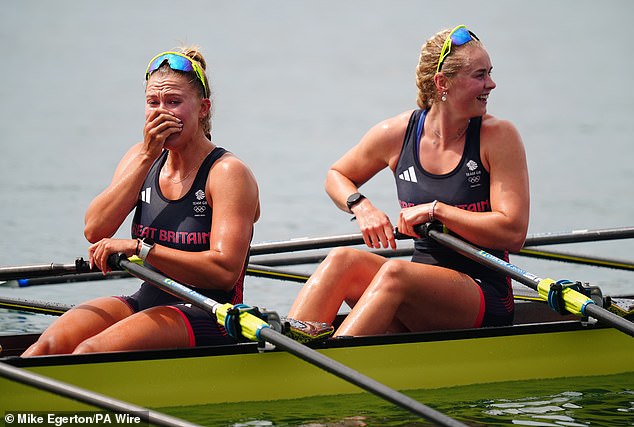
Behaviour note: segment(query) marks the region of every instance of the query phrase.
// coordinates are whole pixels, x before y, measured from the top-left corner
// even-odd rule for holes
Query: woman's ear
[[[441,93],[449,91],[448,90],[449,82],[446,76],[442,73],[436,73],[434,77],[434,82],[436,87],[437,93]]]
[[[205,118],[210,111],[212,106],[211,101],[209,98],[203,98],[201,101],[201,108],[199,112],[199,119]]]

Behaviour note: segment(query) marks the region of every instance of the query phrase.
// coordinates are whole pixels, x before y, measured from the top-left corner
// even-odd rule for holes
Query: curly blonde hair
[[[444,29],[427,40],[422,46],[416,71],[416,84],[418,88],[417,105],[422,109],[429,109],[439,98],[434,79],[443,45],[452,30],[450,29]],[[447,77],[451,77],[468,64],[469,59],[467,55],[461,54],[466,46],[475,44],[482,47],[482,43],[479,40],[473,39],[466,44],[459,46],[452,46],[450,54],[444,59],[441,72]]]

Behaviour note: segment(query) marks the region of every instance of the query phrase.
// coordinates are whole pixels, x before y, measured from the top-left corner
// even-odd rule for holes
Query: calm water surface
[[[495,426],[510,425],[533,426],[566,426],[570,427],[593,426],[613,427],[634,425],[634,374],[627,375],[514,382],[406,392],[412,397],[470,426]],[[171,414],[178,416],[195,413],[193,420],[205,425],[241,427],[256,426],[352,427],[357,426],[425,426],[431,424],[371,395],[360,395],[330,397],[274,402],[229,404],[166,409]],[[266,393],[265,386],[261,392]]]
[[[148,59],[157,52],[192,43],[200,45],[209,63],[215,106],[213,139],[249,163],[260,183],[263,212],[253,242],[353,233],[358,231],[345,214],[335,208],[322,190],[327,167],[350,147],[377,121],[415,107],[414,71],[422,41],[440,29],[466,23],[484,41],[492,58],[497,87],[489,99],[490,113],[514,121],[525,141],[531,177],[531,233],[631,226],[634,209],[632,147],[634,100],[634,57],[628,53],[634,3],[627,1],[452,1],[452,5],[411,0],[298,1],[127,1],[91,2],[4,1],[0,6],[0,39],[4,48],[0,93],[0,197],[0,266],[24,265],[56,262],[69,263],[86,254],[87,244],[82,234],[84,208],[107,184],[118,161],[131,144],[141,139],[143,120],[143,75]],[[633,293],[632,273],[515,257],[512,261],[539,276],[579,280],[601,286],[606,294]],[[73,304],[96,296],[132,292],[138,285],[136,279],[18,289],[0,288],[0,295]],[[246,302],[286,313],[299,288],[296,284],[249,277],[246,290]],[[623,241],[567,245],[558,249],[585,254],[633,260],[633,241]],[[399,214],[392,179],[386,171],[362,190],[394,219]],[[51,321],[49,317],[0,312],[0,332],[39,331]],[[505,420],[510,407],[475,402],[476,408]],[[517,399],[551,399],[563,392],[528,394]],[[607,391],[605,401],[613,401],[615,391]],[[129,222],[118,235],[129,235]],[[310,273],[314,266],[296,267]]]

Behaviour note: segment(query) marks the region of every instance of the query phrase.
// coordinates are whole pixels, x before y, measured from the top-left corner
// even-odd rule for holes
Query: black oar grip
[[[121,261],[126,260],[128,260],[127,256],[123,253],[112,253],[108,258],[108,266],[113,270],[123,270],[123,267],[121,265]]]
[[[413,227],[413,230],[417,233],[419,237],[429,237],[428,232],[432,229],[443,232],[443,224],[438,221],[429,222],[418,224]],[[400,240],[410,239],[413,237],[400,232],[396,226],[394,229],[395,239]]]
[[[434,221],[432,222],[428,222],[416,225],[413,228],[418,235],[422,237],[429,237],[429,231],[433,230],[441,232],[444,232],[444,227],[442,223],[438,221]]]

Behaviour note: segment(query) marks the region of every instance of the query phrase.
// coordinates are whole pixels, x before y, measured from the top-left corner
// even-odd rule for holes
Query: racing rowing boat
[[[560,316],[540,301],[517,301],[516,322],[514,326],[464,330],[333,339],[310,345],[320,352],[390,387],[400,390],[428,389],[508,381],[633,373],[634,340],[616,329],[601,326],[570,316]],[[142,406],[155,408],[219,403],[291,399],[313,396],[358,393],[359,388],[285,352],[254,343],[187,349],[109,353],[74,356],[49,356],[24,359],[15,356],[38,337],[30,335],[0,336],[3,352],[0,361],[59,380]],[[0,407],[23,411],[64,410],[87,410],[89,406],[5,379],[0,378]],[[580,347],[590,348],[585,357],[580,355]]]

